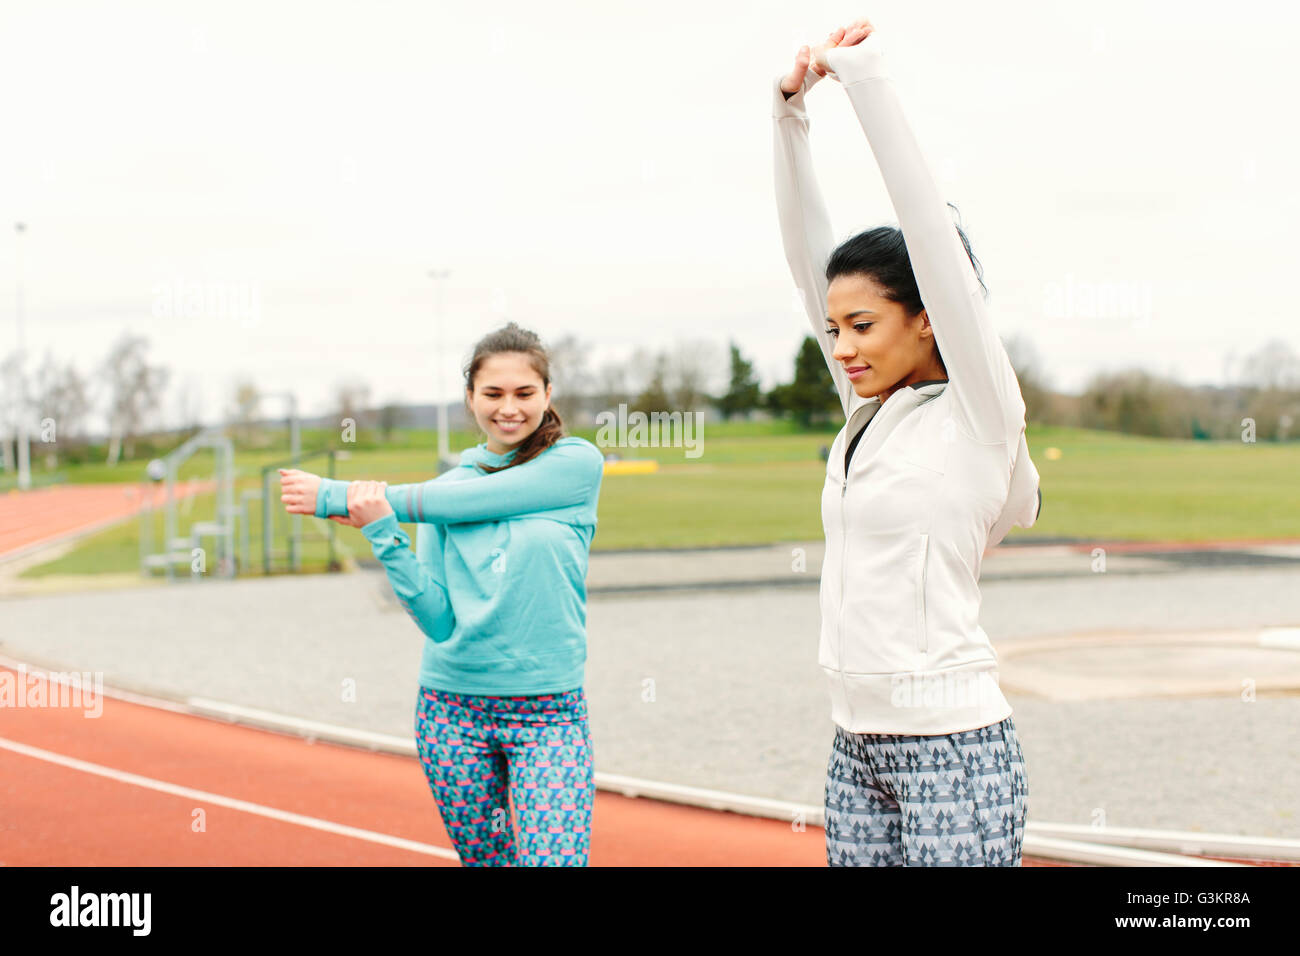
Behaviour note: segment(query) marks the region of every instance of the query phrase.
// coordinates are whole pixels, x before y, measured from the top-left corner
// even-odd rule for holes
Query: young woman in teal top
[[[426,636],[421,666],[415,742],[449,836],[464,865],[587,865],[594,791],[592,753],[583,683],[586,654],[586,575],[603,469],[603,454],[587,440],[564,435],[562,421],[549,404],[552,391],[547,356],[536,336],[512,323],[480,340],[466,369],[466,404],[489,440],[462,453],[460,466],[418,485],[335,481],[296,470],[282,470],[282,500],[290,513],[312,514],[360,528],[383,565],[400,602]],[[416,554],[398,523],[417,523]]]

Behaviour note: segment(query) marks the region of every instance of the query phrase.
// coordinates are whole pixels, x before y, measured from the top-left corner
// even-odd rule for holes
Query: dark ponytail
[[[523,329],[513,322],[487,335],[476,344],[471,359],[464,369],[467,392],[473,393],[475,378],[483,362],[489,357],[496,354],[514,352],[526,355],[533,368],[540,376],[544,387],[550,385],[549,358],[538,337],[533,333]],[[495,472],[526,463],[536,457],[565,435],[563,422],[553,407],[548,406],[538,427],[516,448],[512,461],[500,466],[491,466],[479,463],[478,467],[487,472]]]

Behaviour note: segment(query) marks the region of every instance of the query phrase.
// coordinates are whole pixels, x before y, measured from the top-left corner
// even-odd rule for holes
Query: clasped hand
[[[345,525],[358,528],[394,512],[386,497],[387,482],[367,481],[350,481],[348,485],[347,498],[348,516],[331,515],[330,519]],[[316,502],[321,480],[320,476],[296,469],[279,469],[282,492],[281,499],[290,514],[315,514]]]
[[[855,45],[873,33],[875,29],[867,19],[861,18],[847,27],[838,28],[830,33],[825,42],[810,49],[806,44],[797,50],[794,68],[782,81],[781,87],[784,92],[792,94],[801,89],[807,72],[810,68],[820,76],[836,76],[826,59],[826,51],[832,48]]]

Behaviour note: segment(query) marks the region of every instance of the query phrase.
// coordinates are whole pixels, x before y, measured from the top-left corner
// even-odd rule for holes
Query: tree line
[[[180,383],[179,394],[167,398],[170,370],[149,360],[147,339],[128,333],[114,343],[105,359],[87,374],[47,353],[29,378],[16,352],[0,362],[0,466],[7,473],[15,468],[15,434],[24,395],[34,457],[44,454],[47,469],[62,461],[101,460],[108,464],[162,453],[201,428],[198,395],[190,383]],[[552,379],[557,384],[554,403],[565,422],[578,426],[592,422],[597,413],[620,406],[646,413],[712,410],[719,419],[782,418],[807,428],[838,429],[843,419],[831,377],[814,338],[805,336],[794,357],[789,379],[764,390],[752,362],[734,340],[727,343],[725,359],[713,342],[695,341],[591,367],[589,346],[571,334],[549,345]],[[1238,439],[1247,420],[1257,441],[1284,441],[1300,435],[1300,361],[1284,340],[1271,341],[1239,363],[1230,385],[1187,385],[1141,368],[1096,373],[1077,396],[1051,389],[1038,354],[1024,337],[1015,337],[1006,344],[1032,424],[1072,426],[1167,438],[1196,439]],[[348,379],[333,386],[330,417],[376,429],[386,442],[406,418],[404,407],[392,402],[373,408],[367,383]],[[252,448],[269,441],[261,425],[270,411],[264,391],[248,376],[233,382],[222,416],[238,441]],[[92,443],[88,422],[96,410],[109,425],[104,444]],[[164,406],[173,425],[163,428]],[[41,431],[52,424],[55,434],[46,438]]]

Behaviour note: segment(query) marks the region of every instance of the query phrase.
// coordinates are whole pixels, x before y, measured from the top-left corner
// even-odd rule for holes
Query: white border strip
[[[418,754],[413,739],[351,728],[203,698],[191,697],[184,699],[184,712],[283,731],[312,740],[318,739],[348,744],[378,751],[392,752],[413,756]],[[137,697],[133,702],[148,704],[147,699]]]
[[[1022,854],[1047,859],[1118,866],[1243,866],[1184,854],[1201,854],[1263,860],[1300,860],[1300,841],[1178,831],[1028,822],[1026,826]],[[415,743],[409,738],[356,729],[198,697],[188,697],[177,701],[104,686],[103,694],[126,702],[262,728],[306,738],[416,757]],[[593,782],[600,790],[715,810],[787,821],[801,820],[805,825],[824,827],[824,807],[816,806],[596,771]],[[0,655],[0,665],[16,669],[21,663],[30,674],[63,673]]]
[[[1300,840],[1254,837],[1184,831],[1110,827],[1098,828],[1086,825],[1031,823],[1026,826],[1040,837],[1082,841],[1095,844],[1118,845],[1142,849],[1167,851],[1193,856],[1219,856],[1239,859],[1277,861],[1300,861]]]
[[[1144,867],[1149,866],[1172,867],[1246,867],[1250,865],[1118,846],[1106,846],[1077,841],[1030,835],[1028,830],[1033,824],[1027,824],[1023,845],[1023,855],[1102,866]]]

